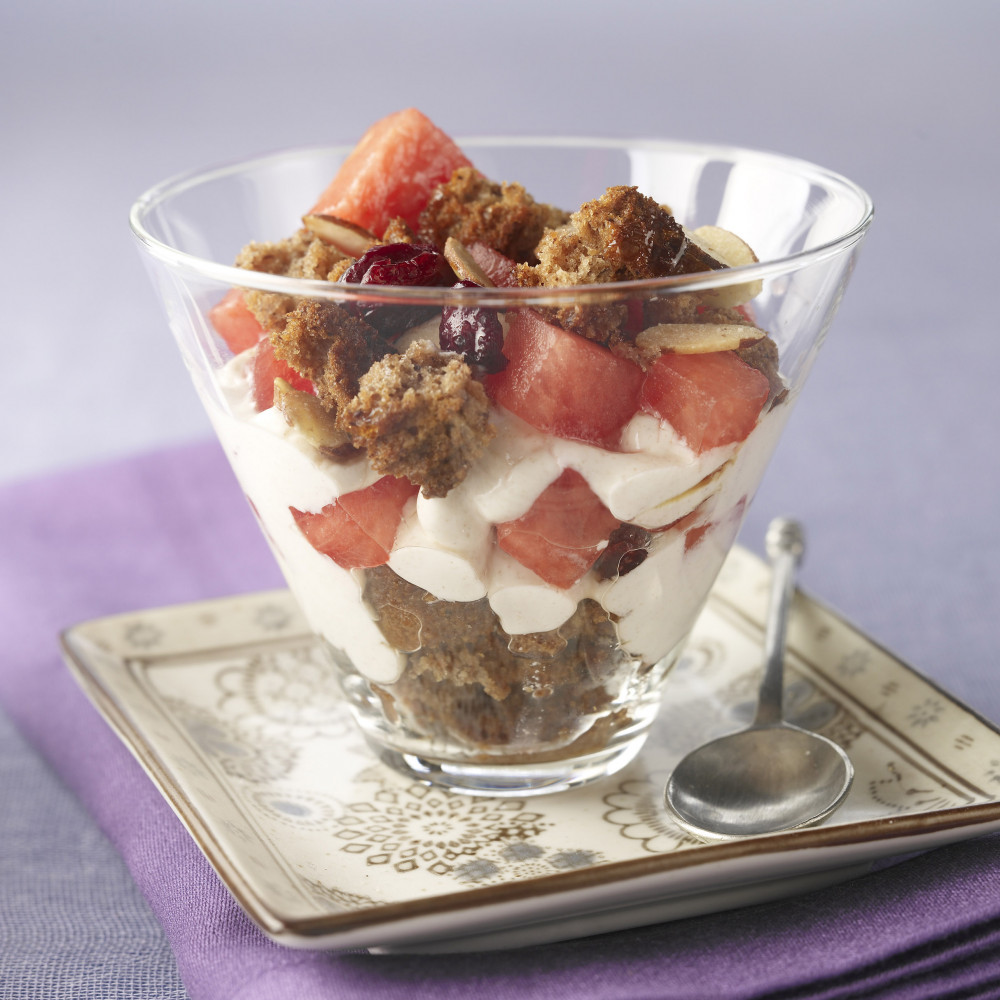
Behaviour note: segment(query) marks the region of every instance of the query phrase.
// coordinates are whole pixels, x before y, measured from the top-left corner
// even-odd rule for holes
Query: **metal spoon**
[[[783,671],[788,612],[795,587],[795,573],[804,551],[804,534],[800,523],[779,517],[770,523],[765,544],[774,569],[765,641],[765,670],[760,688],[756,716],[750,728],[712,741],[686,755],[672,772],[665,798],[681,826],[706,839],[743,837],[783,831],[814,824],[829,816],[845,799],[853,778],[853,767],[845,752],[829,739],[784,722],[782,713]]]

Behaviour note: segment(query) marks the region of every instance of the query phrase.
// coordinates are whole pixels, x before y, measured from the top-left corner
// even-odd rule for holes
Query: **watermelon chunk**
[[[564,589],[578,581],[593,565],[611,534],[620,523],[592,491],[583,476],[574,470],[567,469],[539,495],[530,509],[518,519],[497,525],[497,546],[548,583]]]
[[[685,538],[685,552],[689,551],[702,543],[707,533],[711,531],[715,533],[713,538],[716,550],[722,552],[728,552],[735,541],[742,523],[743,517],[748,502],[748,498],[745,494],[720,520],[697,525],[688,529]]]
[[[282,378],[290,384],[292,388],[314,393],[314,388],[310,380],[301,375],[285,362],[276,357],[270,340],[266,338],[259,341],[254,358],[254,362],[251,374],[251,392],[255,408],[258,412],[271,408],[274,404],[274,383],[276,378]]]
[[[311,213],[333,215],[363,227],[380,236],[392,218],[401,215],[413,230],[417,228],[419,216],[437,185],[449,179],[456,168],[472,165],[455,143],[423,114],[411,108],[387,116],[370,127],[341,166],[333,180],[320,196]]]
[[[612,450],[618,447],[622,429],[638,409],[643,373],[637,365],[613,354],[606,348],[547,322],[534,310],[521,309],[508,312],[509,328],[502,352],[510,360],[504,372],[486,377],[486,388],[494,400],[540,431],[562,438],[584,442]]]
[[[289,508],[298,526],[313,547],[345,569],[366,568],[382,565],[388,560],[402,516],[402,511],[409,498],[419,490],[407,480],[391,476],[385,476],[368,487],[343,495],[317,513],[302,512],[293,507]]]
[[[744,440],[754,427],[768,397],[769,384],[766,376],[740,359],[733,351],[723,351],[704,354],[663,354],[649,367],[640,391],[643,410],[668,422],[696,453]]]
[[[264,330],[245,303],[242,289],[233,288],[213,307],[209,311],[208,316],[214,328],[234,354],[238,354],[254,346],[264,335]]]

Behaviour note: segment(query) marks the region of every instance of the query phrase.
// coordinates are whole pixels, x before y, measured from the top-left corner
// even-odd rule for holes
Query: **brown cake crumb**
[[[338,282],[342,276],[355,262],[355,258],[346,256],[339,261],[335,263],[327,275],[326,281],[334,282]]]
[[[646,279],[700,271],[720,269],[725,266],[688,239],[682,227],[662,206],[633,187],[617,186],[609,188],[603,196],[585,204],[571,216],[567,224],[544,234],[536,250],[539,263],[534,269],[538,284],[549,287]]]
[[[303,228],[287,239],[276,242],[262,243],[252,242],[241,250],[235,262],[237,267],[259,272],[298,278],[335,281],[353,261],[330,245]],[[251,289],[245,295],[247,306],[268,332],[282,329],[287,315],[296,307],[297,301],[294,297]]]
[[[392,353],[377,361],[361,379],[358,393],[340,412],[340,422],[356,446],[367,448],[370,462],[377,471],[406,478],[420,486],[425,497],[442,497],[464,479],[472,463],[477,459],[496,432],[489,421],[490,406],[483,387],[475,381],[468,365],[457,356],[444,354],[428,341],[416,341],[401,355]]]
[[[607,612],[589,598],[580,603],[574,615],[556,630],[524,636],[508,636],[486,599],[472,602],[441,602],[383,566],[366,571],[365,600],[379,613],[379,625],[389,641],[410,653],[403,676],[387,690],[379,692],[412,727],[448,741],[497,750],[507,759],[538,759],[530,751],[543,743],[567,744],[580,739],[582,746],[601,746],[610,734],[600,714],[609,708],[613,696],[604,686],[629,657],[619,647],[615,627]],[[612,715],[612,729],[628,723],[623,713]]]
[[[400,215],[390,220],[383,234],[380,242],[384,244],[404,243],[411,244],[418,242],[418,238],[406,221]]]
[[[236,266],[250,270],[279,275],[288,275],[294,263],[304,257],[310,245],[316,238],[307,229],[301,229],[292,236],[276,242],[252,242],[243,247],[236,258]]]
[[[518,262],[534,262],[536,246],[546,229],[564,224],[568,218],[567,213],[550,205],[536,202],[519,183],[496,183],[484,177],[471,167],[463,167],[456,170],[450,180],[436,189],[420,217],[419,232],[421,240],[443,247],[448,237],[454,237],[462,243],[482,242]]]
[[[319,300],[304,300],[288,313],[281,329],[272,331],[270,335],[276,356],[313,382],[318,398],[327,409],[340,413],[358,393],[362,376],[379,360],[392,350],[389,344],[365,322],[333,303]]]
[[[699,323],[755,326],[746,313],[736,308],[724,308],[711,304],[710,297],[700,292],[687,292],[650,299],[644,303],[644,327],[662,324],[688,324]]]
[[[329,244],[318,238],[314,238],[310,243],[304,255],[292,262],[287,276],[313,280],[335,281],[344,268],[349,267],[353,259],[337,250]]]
[[[598,301],[583,302],[577,301],[572,304],[561,308],[541,307],[537,310],[552,322],[578,335],[601,344],[610,345],[624,338],[629,339],[625,333],[628,320],[628,306],[622,302],[602,303]],[[517,284],[523,287],[543,287],[543,275],[539,269],[521,264],[514,271]]]
[[[769,384],[769,394],[765,406],[770,407],[783,403],[788,394],[788,389],[779,372],[779,353],[777,345],[771,337],[765,336],[746,346],[740,347],[735,352],[743,361],[760,371],[767,377]]]
[[[725,266],[689,240],[675,218],[663,207],[631,186],[610,187],[602,197],[584,204],[563,226],[547,231],[535,249],[540,263],[534,266],[519,264],[515,272],[518,284],[527,287],[561,287],[645,279],[720,268]],[[635,331],[628,328],[628,307],[623,303],[590,302],[546,311],[553,321],[579,335],[607,346],[634,361],[631,344]]]

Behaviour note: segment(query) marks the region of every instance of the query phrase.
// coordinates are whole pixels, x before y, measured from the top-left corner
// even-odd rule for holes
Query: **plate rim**
[[[235,900],[264,933],[279,943],[304,948],[385,944],[384,935],[405,937],[410,923],[449,916],[458,929],[469,931],[468,913],[503,912],[531,900],[533,914],[542,900],[547,911],[565,896],[565,905],[599,903],[602,896],[629,897],[618,901],[605,899],[593,912],[624,909],[656,899],[679,899],[689,892],[671,893],[669,883],[684,872],[681,882],[697,882],[708,866],[725,869],[750,859],[794,858],[795,863],[775,875],[728,880],[724,887],[749,886],[779,877],[836,869],[852,863],[840,858],[864,847],[869,862],[984,834],[1000,828],[1000,800],[964,804],[907,815],[890,816],[694,846],[681,851],[657,853],[497,884],[310,916],[289,918],[254,888],[212,833],[212,824],[189,799],[175,773],[148,742],[117,694],[90,667],[85,649],[86,633],[115,621],[153,613],[176,614],[270,597],[291,598],[286,588],[274,588],[95,617],[70,625],[58,634],[64,660],[87,697],[144,770]],[[859,631],[843,614],[801,589],[801,596],[1000,738],[1000,728],[868,635]],[[720,602],[757,629],[761,624],[743,607],[714,590],[711,599]],[[893,729],[893,735],[945,769],[903,734]],[[736,546],[760,568],[768,569],[756,554]],[[843,687],[840,692],[855,702],[858,698]],[[375,941],[370,934],[379,928],[384,934]],[[422,936],[431,940],[440,936],[440,931]],[[817,855],[830,863],[814,864]],[[297,634],[308,637],[307,626]]]

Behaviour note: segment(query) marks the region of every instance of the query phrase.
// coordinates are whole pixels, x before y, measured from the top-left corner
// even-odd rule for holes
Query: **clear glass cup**
[[[755,252],[758,262],[658,279],[554,288],[376,287],[274,275],[232,266],[242,246],[289,237],[350,150],[334,148],[291,151],[169,180],[144,194],[132,208],[131,222],[193,381],[294,595],[338,670],[345,696],[368,742],[387,763],[423,780],[473,794],[520,795],[560,790],[617,771],[636,755],[659,708],[663,679],[677,659],[736,534],[785,421],[833,319],[873,213],[870,198],[849,180],[807,162],[745,149],[652,141],[503,139],[460,142],[483,175],[521,183],[537,199],[572,211],[614,185],[633,185],[662,204],[704,244],[717,226],[740,236]],[[442,309],[457,306],[492,311],[502,322],[510,362],[502,373],[472,378],[487,391],[462,387],[464,405],[479,406],[477,440],[460,482],[427,490],[373,468],[375,451],[355,450],[305,398],[310,387],[291,378],[273,396],[276,369],[265,338],[220,332],[219,314],[238,297],[284,314],[304,306],[378,317],[379,327],[405,331],[389,350],[403,353],[415,340],[437,338]],[[612,352],[563,331],[560,322],[622,323],[641,350]],[[451,460],[434,436],[422,455],[430,465]],[[354,413],[364,423],[386,375]],[[706,353],[726,369],[706,377]],[[402,393],[399,372],[390,365],[393,390]],[[422,415],[402,435],[425,431]]]

